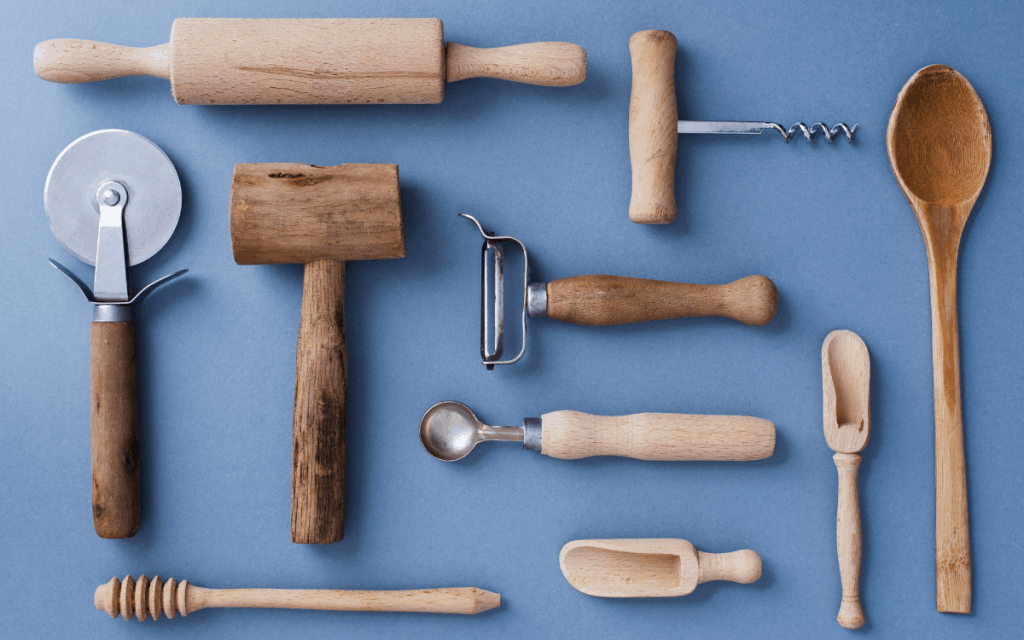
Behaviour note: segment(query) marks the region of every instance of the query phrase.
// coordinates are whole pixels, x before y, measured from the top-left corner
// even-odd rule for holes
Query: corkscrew
[[[267,589],[213,589],[197,587],[186,581],[177,582],[173,577],[165,582],[158,576],[151,579],[142,574],[137,581],[128,575],[122,581],[115,577],[95,590],[94,601],[95,607],[115,618],[120,615],[127,621],[134,615],[142,622],[151,616],[156,621],[162,613],[169,619],[178,614],[185,616],[203,608],[275,608],[344,611],[369,611],[474,614],[500,606],[500,595],[473,587],[426,589],[398,591]]]
[[[632,192],[628,215],[632,221],[645,224],[665,224],[675,220],[676,210],[674,178],[679,134],[689,133],[712,134],[759,134],[768,129],[777,131],[787,143],[799,133],[809,142],[820,132],[829,144],[841,134],[851,143],[858,125],[848,126],[844,121],[830,127],[825,122],[815,122],[811,127],[799,121],[787,129],[775,122],[710,121],[678,120],[674,68],[677,45],[676,38],[668,31],[650,30],[634,33],[629,42],[633,75],[629,114],[629,143],[632,174]]]

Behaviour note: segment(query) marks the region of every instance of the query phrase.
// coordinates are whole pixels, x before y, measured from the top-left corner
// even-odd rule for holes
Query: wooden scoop
[[[956,71],[944,65],[932,65],[919,70],[902,88],[890,118],[887,134],[888,157],[895,175],[918,220],[926,244],[931,292],[935,428],[936,484],[936,567],[937,609],[942,612],[970,613],[971,607],[971,568],[961,399],[956,287],[958,249],[965,223],[985,183],[991,160],[991,131],[985,108],[970,83]]]
[[[761,574],[761,559],[755,551],[747,550],[719,554],[697,551],[689,541],[678,539],[611,539],[607,540],[578,540],[567,543],[561,550],[559,561],[563,574],[573,587],[586,594],[599,597],[625,598],[630,597],[671,597],[688,595],[701,583],[716,580],[722,580],[748,584],[758,580]]]
[[[836,452],[833,458],[839,474],[839,495],[837,515],[837,547],[842,585],[842,603],[837,619],[841,626],[850,629],[860,628],[865,621],[859,598],[859,576],[861,561],[862,543],[857,482],[857,473],[861,460],[860,452],[866,445],[870,431],[870,362],[867,347],[858,335],[849,331],[840,330],[829,333],[822,346],[822,360],[824,427],[825,437],[830,448]]]

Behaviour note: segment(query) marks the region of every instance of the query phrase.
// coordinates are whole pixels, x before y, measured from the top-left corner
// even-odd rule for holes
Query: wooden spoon
[[[930,275],[935,419],[936,493],[936,573],[937,607],[940,612],[970,613],[971,607],[971,567],[961,400],[956,288],[957,259],[962,230],[986,180],[991,160],[991,130],[984,106],[968,80],[945,65],[933,65],[916,72],[901,90],[890,118],[887,134],[888,157],[895,175],[918,220],[926,244]]]
[[[866,446],[870,431],[870,362],[867,347],[857,334],[844,330],[836,330],[827,335],[822,347],[822,360],[824,431],[827,443],[835,453],[833,457],[839,476],[839,494],[837,514],[837,547],[842,585],[842,600],[837,620],[843,628],[856,629],[864,625],[865,619],[859,598],[859,578],[862,550],[862,542],[857,483],[857,473],[861,460],[860,451]]]
[[[670,597],[688,595],[701,583],[714,580],[725,580],[746,584],[756,581],[761,576],[761,560],[756,552],[749,550],[720,554],[697,551],[689,541],[678,539],[613,539],[609,540],[578,540],[567,543],[561,550],[559,561],[563,574],[573,587],[591,596],[620,598],[633,597]]]

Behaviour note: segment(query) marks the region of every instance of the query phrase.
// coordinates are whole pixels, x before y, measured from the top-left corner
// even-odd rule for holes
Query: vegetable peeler
[[[474,223],[484,239],[482,250],[481,311],[481,361],[491,371],[495,365],[513,364],[525,354],[527,317],[545,317],[580,325],[604,326],[688,317],[717,316],[732,318],[749,325],[760,326],[771,321],[777,312],[777,289],[769,278],[760,275],[750,276],[724,285],[702,285],[606,275],[587,275],[565,278],[546,283],[529,281],[529,267],[526,246],[517,238],[487,233],[477,219],[467,214],[458,214]],[[515,358],[503,359],[505,326],[504,319],[504,243],[515,243],[523,253],[524,291],[522,318],[522,346]]]

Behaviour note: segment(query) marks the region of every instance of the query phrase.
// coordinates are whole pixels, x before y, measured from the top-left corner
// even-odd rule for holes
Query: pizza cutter
[[[178,222],[182,201],[181,184],[172,162],[158,146],[138,134],[123,130],[99,130],[80,137],[63,150],[51,167],[44,190],[44,204],[50,226],[59,243],[81,260],[96,267],[92,290],[70,270],[50,258],[51,264],[71,279],[94,306],[91,334],[91,428],[93,524],[98,535],[107,539],[132,537],[139,528],[141,501],[138,458],[138,412],[135,329],[130,310],[157,287],[187,272],[182,270],[156,280],[132,295],[128,268],[153,256],[168,241]]]

